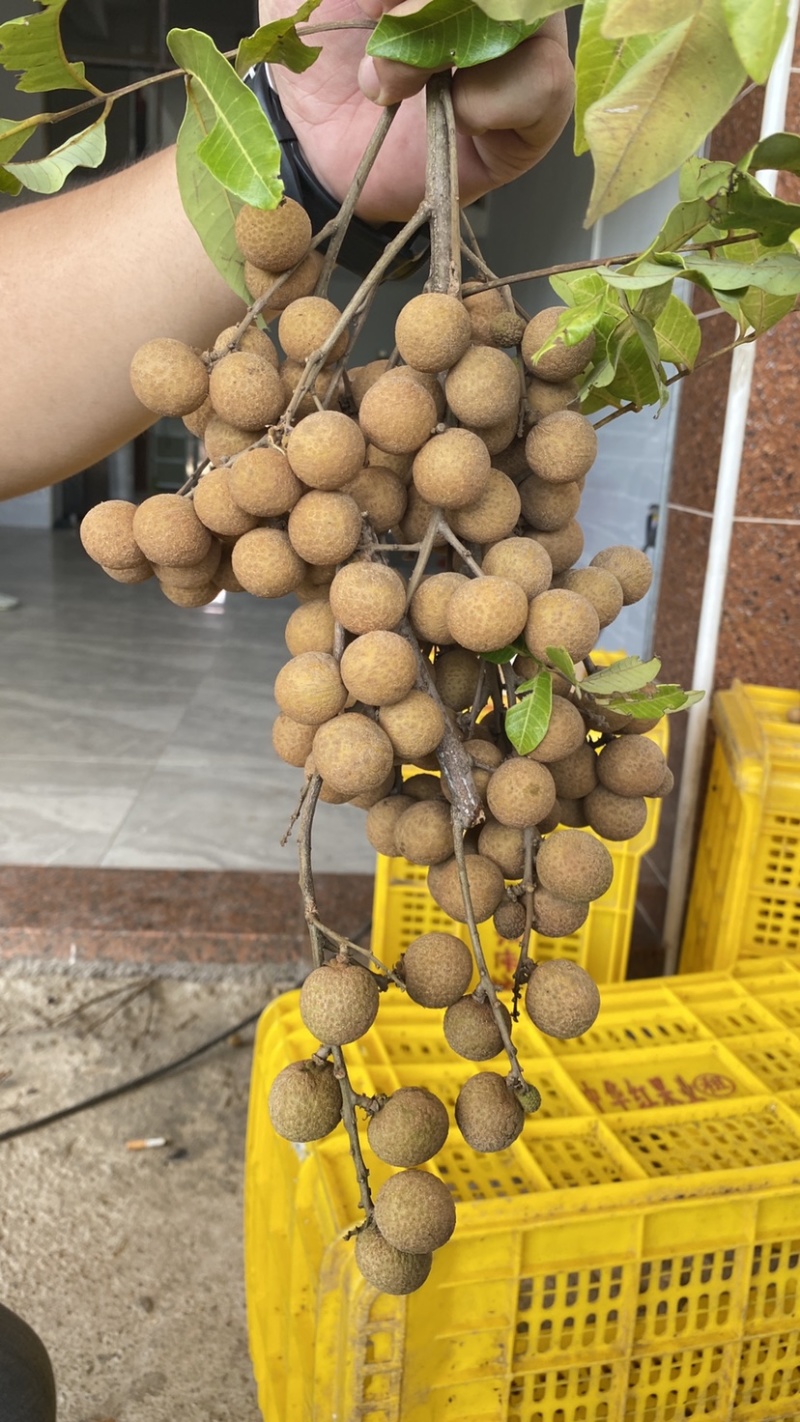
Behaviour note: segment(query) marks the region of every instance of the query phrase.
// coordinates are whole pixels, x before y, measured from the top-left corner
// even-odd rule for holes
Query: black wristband
[[[271,124],[281,148],[281,176],[286,194],[304,207],[311,221],[313,231],[317,232],[338,213],[340,205],[320,184],[306,161],[295,133],[285,116],[278,94],[270,85],[265,66],[261,65],[247,75],[246,81],[256,95]],[[402,229],[402,224],[388,223],[375,228],[356,218],[352,218],[337,258],[338,264],[355,274],[365,278],[390,242]],[[426,224],[409,240],[393,260],[383,279],[398,280],[406,277],[418,269],[428,257],[430,245],[429,232]]]

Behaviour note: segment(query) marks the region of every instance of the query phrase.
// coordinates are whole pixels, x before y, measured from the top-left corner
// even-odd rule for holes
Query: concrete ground
[[[50,1350],[58,1385],[60,1422],[259,1422],[248,1352],[243,1285],[242,1216],[243,1162],[253,1026],[175,1074],[107,1104],[0,1146],[0,1298],[34,1325]],[[168,1062],[259,1009],[274,992],[275,969],[184,967],[151,972],[101,965],[69,970],[28,961],[0,967],[0,1132]],[[167,1137],[163,1148],[130,1151],[126,1141]]]

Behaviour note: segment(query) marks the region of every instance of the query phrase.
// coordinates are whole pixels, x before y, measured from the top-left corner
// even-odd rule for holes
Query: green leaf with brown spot
[[[532,682],[531,690],[507,710],[504,723],[506,735],[519,754],[525,755],[536,748],[544,737],[549,726],[552,709],[552,679],[546,671],[542,671]]]

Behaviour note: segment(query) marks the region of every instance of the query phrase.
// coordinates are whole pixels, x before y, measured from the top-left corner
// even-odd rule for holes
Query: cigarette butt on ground
[[[126,1142],[126,1149],[132,1151],[137,1151],[161,1148],[170,1144],[170,1141],[164,1137],[156,1137],[152,1138],[133,1139]]]

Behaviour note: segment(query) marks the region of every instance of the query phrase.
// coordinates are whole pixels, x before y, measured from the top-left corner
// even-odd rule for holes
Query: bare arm
[[[52,199],[5,213],[0,220],[0,307],[4,337],[0,343],[0,408],[3,422],[0,449],[0,500],[55,482],[97,461],[153,422],[129,388],[128,367],[137,347],[152,336],[169,335],[204,349],[222,328],[242,316],[245,307],[216,272],[184,214],[176,185],[174,150],[169,149],[113,176]]]

